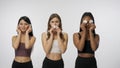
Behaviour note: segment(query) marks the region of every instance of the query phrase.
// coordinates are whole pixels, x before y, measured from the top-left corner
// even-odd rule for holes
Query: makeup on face
[[[88,20],[90,21],[84,20],[83,19],[83,23],[87,24],[85,23],[88,23],[86,22],[93,23],[93,20]]]

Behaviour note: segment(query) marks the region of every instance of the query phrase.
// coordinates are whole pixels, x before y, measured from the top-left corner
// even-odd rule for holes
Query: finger
[[[19,26],[17,26],[17,29],[19,29]]]

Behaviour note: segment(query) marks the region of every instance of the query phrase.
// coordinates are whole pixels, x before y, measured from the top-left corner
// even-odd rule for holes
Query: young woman
[[[31,52],[36,39],[33,35],[32,26],[31,27],[31,22],[28,17],[24,16],[20,18],[18,22],[17,30],[15,31],[17,31],[17,35],[13,36],[12,39],[12,45],[15,50],[15,56],[12,66],[12,68],[33,68],[32,62],[31,59],[30,55],[31,57]]]
[[[97,68],[97,65],[95,57],[95,52],[98,47],[99,43],[99,35],[95,33],[95,28],[96,28],[93,15],[89,12],[85,12],[82,17],[81,19],[80,26],[80,31],[73,34],[73,40],[74,44],[78,51],[78,56],[76,60],[75,67],[76,68]]]
[[[51,15],[48,21],[48,27],[47,32],[43,32],[42,35],[42,40],[43,48],[46,54],[46,56],[43,62],[42,68],[64,68],[64,62],[62,58],[62,54],[65,53],[65,52],[67,48],[68,37],[67,33],[63,32],[62,31],[62,25],[60,16],[57,14],[55,13]]]

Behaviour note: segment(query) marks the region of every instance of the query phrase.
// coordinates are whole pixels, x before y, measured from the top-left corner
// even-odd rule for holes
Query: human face
[[[52,28],[58,28],[58,27],[60,23],[59,19],[56,17],[52,19],[51,18],[50,24]]]
[[[22,20],[21,20],[18,25],[21,31],[22,32],[26,32],[27,28],[28,30],[29,25],[26,21]]]
[[[93,20],[88,16],[85,16],[82,21],[82,23],[87,24],[84,26],[88,29],[89,29],[91,24],[93,24]]]

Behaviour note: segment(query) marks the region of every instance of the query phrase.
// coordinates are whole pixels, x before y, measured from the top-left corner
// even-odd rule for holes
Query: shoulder
[[[94,36],[99,38],[99,34],[94,34],[96,35]]]
[[[72,35],[75,36],[79,36],[80,34],[80,32],[76,32]]]
[[[69,34],[65,32],[61,32],[64,34],[62,35],[67,35]]]
[[[43,39],[46,39],[47,37],[47,32],[43,32],[41,35],[42,40]]]
[[[14,39],[18,36],[16,35],[15,35],[11,37],[13,38],[11,39]]]
[[[95,37],[99,37],[99,34],[95,34]]]
[[[64,32],[62,32],[62,33],[64,37],[68,37],[68,33]]]
[[[47,32],[43,32],[41,36],[47,36]]]
[[[36,40],[36,38],[37,37],[33,36],[30,38]]]

